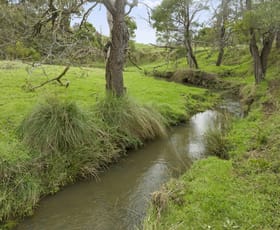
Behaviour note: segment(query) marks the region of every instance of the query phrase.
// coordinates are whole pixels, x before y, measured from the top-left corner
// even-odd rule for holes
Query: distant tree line
[[[224,49],[229,46],[236,46],[242,44],[248,44],[253,59],[255,80],[257,84],[264,79],[267,67],[268,58],[274,41],[277,49],[280,49],[280,0],[221,0],[217,1],[187,0],[163,0],[161,4],[152,10],[152,15],[153,25],[157,32],[159,43],[171,46],[180,46],[184,48],[187,62],[190,68],[199,68],[199,64],[193,51],[194,44],[206,44],[206,46],[215,48],[218,52],[216,63],[217,67],[223,63]],[[208,22],[198,20],[203,14],[207,16]]]

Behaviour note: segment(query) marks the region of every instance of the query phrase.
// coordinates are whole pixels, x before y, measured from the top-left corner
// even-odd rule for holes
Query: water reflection
[[[205,146],[204,135],[207,131],[208,130],[212,128],[218,128],[219,124],[218,119],[218,113],[217,111],[207,110],[206,112],[200,113],[197,114],[190,119],[189,134],[188,141],[189,139],[188,148],[188,152],[189,156],[193,159],[197,159],[202,157],[205,151]]]

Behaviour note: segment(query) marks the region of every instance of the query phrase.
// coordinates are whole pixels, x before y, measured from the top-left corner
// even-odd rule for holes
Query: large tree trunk
[[[125,91],[123,80],[123,68],[125,61],[125,57],[127,49],[128,44],[129,36],[128,30],[125,21],[125,6],[126,0],[117,0],[115,5],[116,11],[112,13],[113,20],[113,24],[111,34],[112,40],[109,53],[109,57],[106,64],[106,88],[108,92],[112,93],[117,96],[122,96]]]

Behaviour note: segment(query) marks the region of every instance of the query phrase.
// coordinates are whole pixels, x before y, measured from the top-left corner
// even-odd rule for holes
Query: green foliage
[[[27,48],[22,42],[18,41],[14,44],[8,45],[5,47],[5,52],[8,58],[11,59],[28,59],[33,61],[37,61],[40,59],[41,55],[33,48]]]

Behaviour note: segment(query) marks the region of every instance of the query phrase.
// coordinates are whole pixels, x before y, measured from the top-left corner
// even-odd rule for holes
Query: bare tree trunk
[[[129,37],[128,30],[125,21],[125,6],[126,0],[117,0],[115,5],[116,11],[112,13],[113,20],[113,24],[111,33],[112,39],[112,44],[111,44],[109,57],[106,64],[106,88],[108,92],[112,93],[117,96],[122,96],[125,92],[123,80],[123,68],[125,61],[125,55],[127,50]]]

